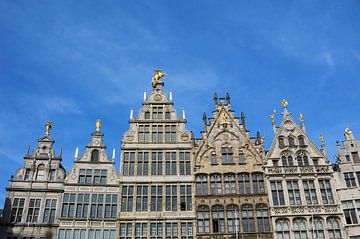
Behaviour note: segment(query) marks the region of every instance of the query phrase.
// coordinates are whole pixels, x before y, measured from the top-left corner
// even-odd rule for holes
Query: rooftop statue
[[[154,71],[154,75],[152,79],[152,86],[155,87],[156,83],[162,82],[161,81],[160,79],[166,76],[167,76],[166,73],[161,70],[162,69],[155,68]]]
[[[48,135],[50,134],[50,130],[52,127],[52,122],[51,121],[47,121],[45,125],[45,134]]]

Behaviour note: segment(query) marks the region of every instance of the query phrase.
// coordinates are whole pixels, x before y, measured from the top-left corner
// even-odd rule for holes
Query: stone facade
[[[193,203],[193,179],[192,133],[185,128],[186,121],[184,111],[182,117],[178,116],[174,110],[171,92],[168,97],[163,90],[164,82],[158,81],[153,84],[153,90],[148,96],[144,95],[144,101],[137,118],[131,113],[129,130],[124,134],[121,144],[121,162],[120,183],[121,187],[119,221],[120,239],[137,238],[178,238],[189,239],[194,238],[194,221],[195,217]]]
[[[291,238],[345,238],[344,223],[340,207],[340,203],[336,194],[333,169],[327,160],[323,141],[322,149],[320,151],[307,136],[305,127],[302,115],[300,115],[301,125],[299,126],[291,116],[287,109],[285,104],[282,121],[279,127],[275,125],[275,115],[272,116],[275,136],[269,152],[267,153],[265,169],[271,207],[271,216],[276,238],[280,239]]]
[[[61,164],[61,153],[56,155],[53,147],[54,141],[50,134],[48,133],[38,140],[38,145],[30,154],[29,149],[24,158],[24,166],[17,170],[14,176],[12,176],[6,189],[7,193],[5,202],[4,211],[0,226],[0,238],[36,238],[47,239],[56,238],[59,221],[58,222],[59,212],[63,190],[63,182],[66,174],[65,170]]]
[[[252,137],[246,127],[244,114],[241,115],[241,122],[230,106],[230,96],[218,99],[215,94],[215,109],[208,120],[204,112],[204,129],[201,139],[196,140],[194,149],[195,155],[195,202],[197,218],[197,238],[272,238],[272,232],[269,215],[269,207],[266,184],[262,165],[265,157],[263,146],[263,139],[258,132],[257,138]]]
[[[337,163],[334,167],[336,171],[335,174],[336,181],[337,183],[336,188],[340,201],[341,199],[342,210],[344,214],[345,222],[345,228],[348,236],[352,239],[360,239],[360,167],[360,160],[359,156],[360,146],[360,141],[356,139],[348,127],[345,131],[345,138],[341,146],[337,141],[338,148],[338,152]]]

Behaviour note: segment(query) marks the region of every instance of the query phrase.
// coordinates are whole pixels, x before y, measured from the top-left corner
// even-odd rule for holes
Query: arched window
[[[229,206],[228,206],[226,211],[227,223],[227,229],[229,233],[233,233],[240,232],[239,223],[239,208],[235,205],[231,205]]]
[[[264,193],[265,191],[264,182],[264,178],[263,173],[253,173],[252,176],[253,189],[253,193]]]
[[[303,239],[307,239],[307,228],[305,219],[301,218],[298,218],[293,220],[293,230],[295,237],[296,238]]]
[[[221,149],[222,159],[222,163],[233,163],[233,152],[231,148],[227,147],[222,147]]]
[[[312,222],[312,226],[311,230],[313,234],[313,238],[325,238],[324,231],[323,223],[321,218],[315,218]]]
[[[222,179],[220,174],[214,174],[210,176],[210,190],[211,194],[222,194]]]
[[[328,234],[330,239],[339,239],[343,238],[341,232],[340,223],[338,218],[334,217],[331,217],[327,219],[327,228]]]
[[[294,147],[295,146],[295,142],[294,138],[290,137],[288,137],[289,147]]]
[[[275,225],[276,223],[276,238],[279,239],[288,239],[290,238],[289,221],[285,219],[277,219]]]
[[[245,164],[246,162],[244,153],[240,151],[238,155],[239,159],[239,163],[241,164]]]
[[[282,157],[281,156],[282,166],[292,166],[294,165],[293,161],[293,157],[288,153],[286,153],[288,152],[284,153]]]
[[[197,195],[207,195],[208,193],[208,186],[207,175],[203,174],[204,175],[197,175],[196,178],[196,191]]]
[[[198,232],[199,234],[206,233],[210,233],[210,215],[209,208],[206,206],[199,206],[197,210],[197,224]]]
[[[259,232],[266,232],[270,231],[270,223],[268,209],[265,204],[258,204],[256,207],[256,213],[258,229]]]
[[[45,180],[45,165],[41,164],[42,165],[39,165],[37,169],[36,180],[40,180],[41,181]]]
[[[303,152],[299,152],[296,159],[297,159],[298,165],[299,166],[307,166],[309,165],[309,161],[307,155]]]
[[[235,194],[236,192],[236,183],[235,174],[225,174],[224,178],[224,182],[225,194]]]
[[[224,210],[223,206],[217,205],[212,208],[212,227],[213,233],[221,233],[225,232],[225,225],[224,214]]]
[[[298,139],[300,147],[301,146],[305,146],[305,141],[303,136],[299,136]]]
[[[279,137],[278,139],[279,145],[279,147],[284,147],[285,145],[285,139],[283,137]]]
[[[242,224],[243,232],[255,232],[255,227],[254,214],[254,210],[252,205],[243,205],[241,209],[242,213]]]
[[[210,158],[211,156],[211,164],[215,164],[213,165],[217,164],[217,157],[215,152],[212,152]]]
[[[91,156],[91,162],[98,162],[99,160],[99,151],[96,149],[92,151]]]
[[[238,176],[239,192],[241,194],[249,194],[251,193],[250,186],[250,174],[248,173],[240,173]]]

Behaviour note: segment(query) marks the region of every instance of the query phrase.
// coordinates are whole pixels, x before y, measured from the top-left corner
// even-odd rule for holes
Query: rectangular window
[[[270,183],[271,187],[272,196],[273,204],[276,206],[281,205],[285,205],[284,196],[283,188],[282,183],[282,181],[273,181]]]
[[[236,182],[235,175],[233,174],[225,174],[224,179],[224,184],[225,194],[235,194],[236,192]]]
[[[57,199],[46,199],[45,202],[44,212],[43,219],[43,223],[50,224],[56,223],[55,222],[55,216],[57,205]]]
[[[90,194],[83,194],[81,193],[77,195],[77,197],[76,204],[77,202],[76,209],[76,217],[79,218],[86,218],[88,217],[88,213],[89,209],[88,208],[89,206]]]
[[[168,142],[176,142],[176,125],[166,125],[165,128],[165,141]]]
[[[196,194],[199,195],[207,195],[208,193],[208,180],[207,175],[197,175],[196,178]]]
[[[191,185],[181,185],[180,188],[180,210],[183,211],[191,211],[192,209],[192,193],[191,195],[192,190],[191,189]]]
[[[155,119],[163,119],[163,107],[153,107],[152,110],[152,118]]]
[[[147,152],[138,152],[137,165],[137,175],[141,176],[144,175],[144,176],[148,175],[149,161],[149,153]]]
[[[221,149],[222,159],[222,163],[233,163],[233,152],[231,148],[224,147],[222,148]]]
[[[309,205],[313,205],[318,204],[318,202],[317,198],[315,185],[314,180],[303,180],[303,185],[306,201],[308,206]]]
[[[256,193],[264,193],[265,191],[264,181],[264,177],[263,173],[254,173],[252,174],[252,178],[253,192]]]
[[[124,153],[123,168],[123,175],[126,176],[132,176],[134,175],[135,161],[135,152],[126,152]]]
[[[151,172],[151,175],[162,175],[163,173],[163,153],[161,152],[152,152]]]
[[[152,142],[163,142],[163,126],[161,125],[153,125],[152,128]]]
[[[25,172],[24,176],[24,180],[29,180],[30,178],[30,169],[26,169]]]
[[[245,155],[243,153],[239,153],[239,163],[241,164],[245,164],[246,163],[245,159]]]
[[[91,197],[91,208],[90,217],[93,218],[103,218],[104,204],[104,194],[92,194]]]
[[[191,165],[190,156],[190,152],[180,152],[180,175],[191,175]]]
[[[330,180],[326,179],[323,179],[319,180],[320,189],[323,203],[324,204],[334,204],[334,199],[331,187]]]
[[[149,142],[149,125],[139,125],[138,132],[138,141],[141,142]]]
[[[120,230],[119,228],[120,239],[132,239],[133,237],[133,232],[132,223],[120,223]],[[93,236],[91,239],[95,239]]]
[[[133,211],[133,202],[134,186],[131,186],[123,185],[122,188],[121,206],[121,211]]]
[[[118,199],[118,195],[116,194],[106,194],[105,197],[105,218],[109,218],[116,219],[117,205]]]
[[[153,239],[162,239],[163,237],[163,227],[162,223],[151,223],[150,226],[150,238]]]
[[[346,172],[345,174],[344,172],[344,177],[346,184],[348,188],[352,187],[356,187],[355,177],[354,176],[353,172]]]
[[[343,201],[342,204],[343,209],[345,217],[346,223],[347,224],[357,224],[358,222],[354,205],[353,201],[349,200],[351,201]]]
[[[40,210],[40,207],[41,199],[30,199],[28,207],[27,218],[26,222],[38,222],[38,218]]]
[[[248,173],[242,173],[238,175],[239,192],[241,194],[249,194],[251,193],[250,182],[250,174]]]
[[[351,152],[351,155],[354,163],[360,163],[360,160],[358,152]]]
[[[165,114],[165,119],[171,119],[171,115],[169,111],[166,111]]]
[[[299,188],[298,181],[294,180],[289,180],[288,182],[287,180],[287,185],[289,200],[290,205],[300,205],[302,204],[301,199],[300,192]]]
[[[135,238],[138,239],[146,239],[147,237],[147,223],[136,223],[135,226]]]
[[[162,186],[160,185],[156,186],[151,186],[151,201],[150,210],[153,211],[162,211]]]
[[[210,193],[213,194],[222,194],[222,179],[220,174],[214,174],[210,176]]]
[[[74,218],[75,214],[75,202],[76,194],[74,193],[65,193],[63,199],[62,216],[63,217],[70,218]]]
[[[136,197],[136,211],[148,211],[148,186],[146,185],[139,185],[137,186]]]
[[[165,171],[166,175],[177,175],[177,161],[176,152],[166,152],[166,169]]]
[[[193,224],[190,222],[185,222],[181,223],[181,239],[193,239]]]
[[[11,212],[11,222],[21,222],[24,208],[25,200],[24,198],[14,198],[13,201]]]
[[[166,188],[166,206],[165,210],[168,211],[177,211],[177,185],[167,185]]]
[[[172,223],[166,223],[166,239],[173,239],[178,238],[178,226],[176,222]]]

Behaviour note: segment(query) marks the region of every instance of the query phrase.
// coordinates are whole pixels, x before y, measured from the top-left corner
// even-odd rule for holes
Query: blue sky
[[[103,120],[102,128],[109,154],[115,147],[119,153],[121,136],[128,127],[129,110],[134,109],[136,113],[141,106],[143,90],[150,91],[154,66],[161,67],[169,75],[165,80],[165,89],[173,92],[175,104],[178,114],[185,108],[188,121],[187,127],[198,137],[202,127],[202,115],[205,110],[209,116],[213,108],[213,92],[223,97],[227,91],[232,98],[232,107],[239,116],[243,110],[247,118],[247,125],[254,137],[258,129],[266,138],[266,147],[270,146],[273,135],[269,115],[274,109],[281,110],[279,103],[283,97],[289,100],[289,109],[297,119],[298,112],[303,112],[309,136],[319,145],[319,133],[324,134],[330,160],[336,153],[336,140],[342,140],[344,128],[350,126],[355,135],[360,135],[359,108],[360,62],[360,1],[100,1],[9,1],[0,1],[0,106],[0,159],[3,166],[0,170],[0,205],[3,205],[8,178],[22,165],[27,145],[36,146],[38,138],[44,134],[44,122],[49,119],[54,123],[52,134],[57,152],[63,146],[63,162],[68,171],[71,166],[75,149],[78,145],[81,152],[89,141],[97,117]],[[119,154],[117,154],[117,167],[119,167]]]

